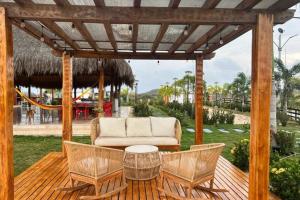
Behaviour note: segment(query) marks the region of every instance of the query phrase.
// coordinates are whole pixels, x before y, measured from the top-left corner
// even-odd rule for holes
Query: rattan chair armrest
[[[91,127],[90,131],[91,143],[94,144],[95,144],[96,137],[97,138],[100,134],[99,118],[98,117],[92,120],[90,125]]]
[[[178,141],[179,146],[181,143],[182,132],[181,125],[179,120],[176,120],[175,127],[175,136]]]

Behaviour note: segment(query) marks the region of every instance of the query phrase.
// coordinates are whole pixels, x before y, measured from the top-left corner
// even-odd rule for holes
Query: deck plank
[[[67,187],[70,183],[68,173],[67,160],[63,158],[61,153],[53,152],[47,155],[26,170],[15,178],[15,199],[49,199],[47,200],[54,199],[77,200],[80,196],[87,195],[95,195],[95,190],[93,186],[88,187],[71,193],[69,192],[54,190],[58,187]],[[222,193],[218,194],[218,199],[230,200],[235,199],[248,199],[248,189],[249,185],[248,180],[248,175],[230,163],[229,161],[222,157],[220,157],[217,166],[214,187],[219,188],[225,188],[230,191],[227,193]],[[128,188],[120,193],[111,198],[107,198],[107,200],[156,200],[163,199],[164,195],[157,190],[158,182],[157,178],[147,181],[135,181],[127,180]],[[121,185],[121,177],[116,178],[102,183],[101,188],[101,192],[111,191]],[[184,190],[182,186],[168,180],[163,184],[166,188],[182,196],[184,195]],[[211,198],[208,194],[200,190],[193,190],[192,194],[194,198]],[[279,199],[273,195],[270,195],[270,199],[274,200]],[[165,199],[173,200],[173,198],[168,197]],[[206,183],[202,186],[207,186],[210,184]]]

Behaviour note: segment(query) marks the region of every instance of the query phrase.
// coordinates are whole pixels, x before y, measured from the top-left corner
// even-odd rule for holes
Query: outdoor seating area
[[[72,200],[79,199],[79,196],[90,195],[95,195],[95,190],[94,186],[90,186],[77,191],[71,192],[55,190],[57,188],[70,186],[70,181],[67,160],[60,152],[52,152],[43,158],[21,174],[15,178],[15,188],[14,197],[16,200],[21,199],[26,199],[30,198],[35,199],[67,199]],[[228,200],[237,199],[248,200],[249,182],[247,175],[228,161],[221,156],[217,164],[214,184],[214,188],[226,188],[230,192],[220,193],[217,194],[219,198]],[[159,185],[159,179],[154,179],[150,180],[127,180],[128,187],[117,195],[113,196],[112,199],[123,199],[132,200],[136,199],[145,200],[152,200],[164,199],[165,196],[157,189]],[[121,177],[117,177],[107,181],[106,181],[99,186],[102,193],[108,192],[121,185]],[[183,188],[181,185],[176,184],[172,181],[165,181],[164,187],[178,195],[184,195]],[[192,191],[192,197],[201,198],[208,198],[209,196],[200,190],[196,189]],[[278,199],[271,194],[270,199],[276,200]],[[170,197],[166,199],[174,199]],[[208,186],[208,183],[203,186]]]
[[[272,91],[273,41],[273,26],[287,22],[294,17],[295,10],[289,9],[300,0],[203,0],[199,1],[179,0],[160,0],[156,1],[140,0],[46,0],[5,0],[0,2],[0,85],[0,200],[25,199],[138,199],[142,200],[157,199],[240,199],[261,200],[278,199],[270,193],[269,175],[270,151],[270,112]],[[215,51],[251,30],[252,32],[251,79],[251,99],[249,157],[249,173],[245,173],[220,155],[225,145],[221,142],[204,144],[203,106],[204,102],[204,61],[213,59],[216,55]],[[193,60],[195,70],[193,112],[193,144],[182,150],[182,132],[179,116],[161,118],[151,117],[145,118],[139,117],[111,118],[117,110],[122,86],[135,87],[135,101],[137,105],[137,81],[129,64],[131,59],[154,60],[159,64],[159,60]],[[14,145],[13,108],[18,102],[18,95],[33,105],[38,106],[45,110],[59,110],[61,119],[60,152],[46,151],[45,156],[14,178]],[[75,143],[73,121],[93,118],[91,126],[91,140]],[[81,94],[76,93],[78,88],[89,88],[93,91],[89,102],[84,102]],[[51,91],[51,100],[55,100],[54,89],[59,90],[59,102],[49,103],[50,97],[42,98],[44,88]],[[31,86],[39,89],[40,102],[31,97]],[[29,118],[35,114],[30,108],[26,113]],[[27,96],[22,92],[19,87],[27,87]],[[109,98],[106,92],[106,87],[110,87]],[[96,87],[99,94],[93,93]]]

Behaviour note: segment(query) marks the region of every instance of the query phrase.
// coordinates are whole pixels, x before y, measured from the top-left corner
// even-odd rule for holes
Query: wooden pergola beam
[[[153,53],[155,52],[158,47],[160,42],[164,36],[164,35],[166,32],[168,28],[169,24],[162,24],[157,35],[156,36],[155,41],[154,39],[153,45],[151,51]]]
[[[110,42],[115,52],[116,52],[118,48],[117,45],[113,32],[111,24],[109,22],[105,22],[104,24],[105,30],[106,32]]]
[[[101,7],[105,6],[105,4],[104,0],[94,0],[94,2],[97,7]]]
[[[187,53],[190,53],[194,51],[203,45],[207,42],[213,37],[218,34],[227,27],[225,26],[227,25],[216,25],[209,31],[204,35],[197,40],[187,51]],[[236,6],[236,9],[247,10],[251,9],[254,6],[262,0],[245,0]],[[211,48],[210,47],[209,51],[212,52]],[[217,46],[217,44],[216,44],[213,46]]]
[[[205,0],[207,1],[203,4],[202,8],[211,9],[217,6],[217,4],[221,2],[221,0]]]
[[[60,37],[69,45],[74,49],[79,49],[80,47],[73,41],[69,38],[59,26],[52,21],[51,20],[43,19],[41,21],[42,25],[43,24],[52,32]],[[19,6],[22,8],[25,6],[34,6],[39,4],[35,4],[32,0],[14,0],[17,4]],[[56,3],[60,6],[61,6],[68,3],[67,1],[67,3],[63,0],[55,0]],[[35,37],[32,33],[31,35],[32,35]],[[52,47],[51,45],[50,47]]]
[[[98,46],[87,29],[85,25],[82,22],[78,21],[73,22],[73,23],[75,27],[80,33],[83,37],[95,51],[98,51]],[[66,0],[54,0],[57,5],[63,7],[68,7],[72,5]]]
[[[31,35],[35,38],[39,40],[40,40],[42,33],[42,32],[37,29],[29,24],[25,22],[22,23],[25,23],[25,27],[22,27],[21,24],[22,22],[19,20],[15,20],[11,22],[13,23],[12,24],[16,26],[27,33]],[[53,49],[59,49],[59,45],[57,43],[57,47],[54,46],[54,43],[50,38],[45,35],[43,35],[44,39],[44,43],[46,44]]]
[[[195,144],[198,145],[203,143],[203,57],[201,56],[197,56],[199,57],[196,57],[195,78]]]
[[[136,52],[136,46],[138,35],[138,24],[136,23],[134,23],[132,27],[132,48],[133,52]],[[141,2],[141,0],[134,0],[134,7],[136,8],[140,8]]]
[[[21,6],[14,3],[0,3],[0,6],[5,7],[10,18],[16,18],[32,20],[41,20],[70,21],[96,22],[105,23],[117,23],[130,24],[134,23],[155,24],[167,23],[178,24],[190,24],[194,23],[199,24],[255,24],[258,13],[273,13],[269,10],[253,10],[247,11],[236,9],[214,9],[192,8],[179,8],[175,9],[158,7],[159,8],[147,7],[138,8],[128,7],[113,7],[79,6],[73,5],[68,7],[68,9],[62,9],[58,5],[35,4],[25,4]],[[276,24],[285,22],[293,17],[295,11],[288,10],[274,13],[274,23]]]
[[[73,116],[72,101],[72,94],[73,78],[72,67],[73,69],[72,62],[72,58],[69,54],[65,53],[62,56],[63,81],[62,86],[62,106],[63,104],[62,113],[62,151],[65,157],[67,155],[66,154],[64,146],[64,141],[70,141],[72,138],[72,120]]]
[[[7,16],[4,8],[0,8],[0,73],[0,138],[0,173],[1,171],[0,180],[0,200],[10,200],[14,198],[14,177],[13,136],[13,116],[14,90],[14,79],[13,56],[13,41],[12,26],[10,21]]]
[[[98,47],[97,43],[96,43],[88,30],[85,25],[81,22],[76,21],[75,23],[74,21],[74,25],[80,33],[89,44],[95,51],[98,51]]]
[[[193,25],[189,26],[188,30],[188,34],[185,35],[183,31],[180,36],[179,36],[175,42],[171,47],[168,52],[169,54],[173,54],[184,42],[187,38],[189,38],[192,33],[197,29],[198,25]]]
[[[243,26],[245,27],[240,27],[239,30],[235,31],[235,30],[225,36],[222,37],[223,43],[223,44],[218,43],[214,44],[213,45],[209,47],[209,49],[204,51],[203,53],[206,54],[208,54],[216,50],[230,42],[238,37],[242,35],[250,30],[251,30],[252,27],[250,26]]]
[[[221,25],[217,25],[215,26],[208,31],[207,33],[202,36],[194,43],[193,44],[186,52],[187,53],[191,53],[198,49],[200,47],[207,42],[208,42],[208,40],[216,35],[221,31],[227,26]]]
[[[74,50],[80,49],[79,45],[70,38],[69,37],[56,23],[50,20],[47,20],[43,19],[42,18],[41,23],[44,25],[52,32],[61,38],[69,45],[74,49],[76,49]]]
[[[265,200],[269,199],[269,169],[270,147],[270,108],[272,84],[272,59],[273,37],[273,18],[272,14],[260,14],[257,20],[257,24],[253,30],[252,45],[252,61],[251,94],[251,111],[250,144],[249,182],[249,200]]]
[[[77,50],[74,50],[70,51],[65,51],[67,52],[74,57],[91,58],[98,58],[119,59],[146,59],[167,60],[181,60],[194,59],[198,56],[202,55],[202,54],[194,54],[196,53],[191,54],[177,53],[173,54],[163,53],[155,53],[151,54],[142,52],[135,52],[137,53],[129,52],[123,52],[103,51],[93,51]],[[52,54],[60,58],[63,54],[63,52],[58,50],[54,50],[53,49]],[[203,58],[207,60],[211,59],[216,55],[213,53],[209,54],[206,54],[202,56],[204,57]]]

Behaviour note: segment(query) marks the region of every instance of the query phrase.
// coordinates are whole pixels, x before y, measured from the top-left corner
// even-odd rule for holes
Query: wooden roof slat
[[[49,20],[41,20],[42,23],[51,31],[61,38],[69,45],[74,49],[80,49],[79,45],[70,38],[68,36],[57,24]]]
[[[31,25],[25,22],[22,23],[25,23],[25,27],[22,27],[21,25],[21,21],[19,20],[12,20],[12,23],[19,28],[29,34],[36,38],[36,39],[40,40],[42,34],[43,33]],[[49,46],[53,49],[58,49],[59,47],[58,43],[56,48],[55,46],[54,48],[54,43],[48,36],[44,35],[43,34],[44,39],[44,43]]]
[[[71,5],[67,0],[52,0],[59,6],[66,6]]]
[[[253,10],[247,11],[235,9],[213,9],[191,8],[186,7],[182,8],[173,9],[162,7],[157,8],[151,7],[142,7],[138,9],[131,7],[107,7],[85,6],[69,6],[67,10],[55,5],[35,4],[31,5],[25,4],[21,6],[14,3],[0,3],[0,6],[5,7],[10,18],[15,18],[33,20],[39,21],[44,19],[58,21],[75,21],[90,22],[109,23],[130,24],[134,23],[149,24],[160,24],[164,23],[177,24],[194,24],[192,23],[201,24],[255,24],[258,13],[265,12],[272,12],[268,10]],[[275,24],[282,23],[292,18],[294,13],[295,12],[289,10],[287,11],[278,12],[273,11],[274,15]]]
[[[74,49],[79,49],[80,47],[66,35],[62,29],[56,24],[50,20],[44,19],[40,19],[41,23],[47,27],[50,31],[57,35],[64,40],[69,45]],[[36,4],[31,0],[14,0],[17,4],[21,5],[21,9],[22,9],[26,6],[35,6]],[[59,2],[57,3],[63,3],[64,0],[60,1],[61,0],[56,0],[54,0]],[[26,4],[23,3],[26,2]]]
[[[271,10],[279,10],[281,11],[291,7],[297,4],[298,3],[300,3],[300,0],[280,0],[278,1],[269,8]]]
[[[168,7],[173,8],[178,8],[179,4],[180,4],[181,0],[170,0],[169,5]]]
[[[134,7],[136,8],[140,8],[141,4],[141,0],[134,0]]]
[[[208,40],[216,35],[226,27],[227,26],[221,25],[216,25],[205,34],[198,39],[186,52],[187,54],[188,52],[188,54],[193,52],[207,42]]]
[[[111,24],[107,22],[105,22],[104,25],[107,35],[114,50],[115,51],[117,51],[118,47],[117,49],[117,44],[115,40]]]
[[[73,23],[75,27],[83,37],[95,51],[98,51],[98,46],[94,40],[86,27],[83,23],[78,21],[74,21]],[[55,2],[58,6],[67,7],[71,6],[71,5],[68,0],[54,0]]]
[[[74,24],[76,28],[77,28],[80,33],[85,39],[94,50],[98,51],[98,46],[89,32],[85,25],[81,22],[75,21]]]
[[[239,30],[230,32],[230,33],[222,37],[223,43],[224,44],[219,44],[219,43],[212,45],[209,49],[204,51],[203,53],[205,54],[206,53],[210,53],[223,46],[228,43],[234,39],[247,32],[250,30],[251,30],[251,26],[242,26],[244,27],[240,27]]]
[[[183,31],[183,33],[182,33],[171,47],[168,52],[168,53],[173,54],[184,42],[187,38],[189,38],[192,33],[197,29],[198,25],[191,25],[188,29],[188,33],[186,36]]]
[[[245,0],[243,1],[235,8],[240,9],[250,9],[252,8],[260,2],[263,0]]]
[[[138,25],[137,23],[133,23],[132,30],[133,28],[132,33],[132,46],[133,52],[136,52],[136,46],[138,35]],[[141,4],[141,0],[134,0],[134,7],[136,8],[140,8]]]
[[[203,4],[202,8],[211,9],[216,7],[221,1],[222,0],[205,0],[207,1]]]
[[[159,45],[159,44],[164,36],[166,32],[168,29],[169,24],[167,23],[163,24],[162,24],[157,35],[156,36],[155,41],[154,39],[153,45],[151,51],[152,53],[155,52]],[[168,7],[170,8],[174,8],[174,9],[178,8],[179,5],[181,0],[170,0]]]
[[[191,53],[200,47],[207,42],[213,37],[218,34],[227,27],[225,26],[227,25],[216,25],[209,31],[204,35],[197,40],[187,51],[187,53]],[[258,3],[262,0],[244,0],[238,5],[237,5],[236,9],[248,10],[252,8]]]
[[[152,53],[156,51],[157,47],[158,47],[160,42],[162,39],[168,28],[169,24],[162,24],[157,35],[156,36],[155,41],[154,39],[153,45],[151,51]]]
[[[94,0],[95,5],[98,7],[104,7],[105,5],[105,4],[104,0]]]

